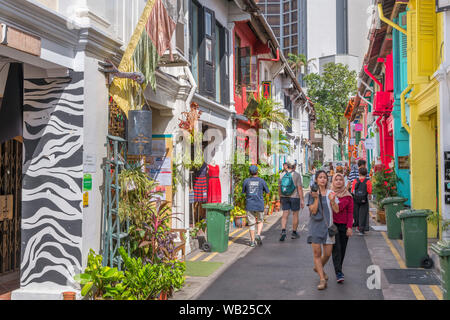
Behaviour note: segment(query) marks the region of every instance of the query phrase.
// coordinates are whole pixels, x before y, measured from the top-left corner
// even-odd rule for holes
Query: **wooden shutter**
[[[200,27],[201,25],[200,32],[201,42],[199,55],[200,61],[199,65],[200,77],[200,94],[211,98],[215,101],[215,42],[216,38],[215,33],[215,16],[213,11],[204,7],[201,11],[202,13],[199,18],[201,20]]]
[[[221,41],[220,46],[220,51],[221,59],[220,57],[221,71],[221,80],[220,78],[221,86],[221,103],[228,105],[230,102],[230,74],[229,61],[230,35],[227,29],[221,26],[220,31],[221,35],[220,36]]]
[[[421,0],[417,2],[417,17],[416,27],[417,39],[417,58],[416,62],[417,74],[419,77],[423,76],[427,77],[432,75],[436,70],[436,45],[437,25],[435,7],[435,0]]]
[[[415,70],[416,68],[416,61],[417,57],[416,56],[417,44],[415,28],[416,20],[416,10],[410,10],[407,14],[407,27],[408,25],[407,34],[407,78],[409,84],[414,84],[418,83]]]

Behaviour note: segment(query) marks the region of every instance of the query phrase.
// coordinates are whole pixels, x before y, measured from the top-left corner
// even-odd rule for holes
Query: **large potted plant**
[[[396,174],[393,168],[386,169],[385,166],[377,169],[373,175],[372,192],[375,197],[375,202],[377,209],[377,218],[380,222],[385,223],[385,212],[381,202],[386,198],[390,197],[394,197],[398,195],[397,188],[397,184],[400,180]]]

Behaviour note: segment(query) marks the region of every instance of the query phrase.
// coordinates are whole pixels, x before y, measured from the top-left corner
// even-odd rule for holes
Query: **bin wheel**
[[[427,257],[423,258],[421,261],[421,267],[425,268],[426,269],[431,269],[433,267],[434,263],[432,259],[427,255]]]
[[[204,242],[206,243],[203,243],[202,248],[202,250],[206,252],[210,252],[211,250],[211,246],[208,242]]]

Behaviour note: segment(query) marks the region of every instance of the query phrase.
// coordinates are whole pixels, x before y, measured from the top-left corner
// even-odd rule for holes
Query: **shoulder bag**
[[[337,227],[334,223],[330,226],[327,222],[326,219],[324,219],[325,221],[325,223],[328,229],[328,233],[330,237],[331,237],[335,236],[338,232],[338,228]],[[321,207],[322,211],[322,214],[324,218],[326,217],[324,215],[324,213],[323,206],[321,198],[322,197],[319,190],[319,203]],[[330,213],[330,218],[333,213],[332,210],[333,209],[329,208],[331,210]]]

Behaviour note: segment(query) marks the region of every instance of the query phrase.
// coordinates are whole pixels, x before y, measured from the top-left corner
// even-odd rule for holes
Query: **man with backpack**
[[[358,221],[357,229],[361,235],[365,235],[365,231],[369,231],[369,200],[368,198],[369,194],[372,194],[372,186],[371,182],[367,177],[367,170],[364,166],[359,169],[359,178],[353,181],[352,186],[352,192],[354,196],[354,215],[357,215]]]
[[[299,219],[299,214],[300,208],[304,209],[304,197],[302,185],[302,180],[300,174],[295,171],[295,163],[289,162],[287,168],[287,172],[281,174],[279,182],[279,194],[281,205],[283,211],[282,220],[281,218],[282,231],[280,241],[284,241],[286,237],[286,226],[289,215],[291,211],[293,215],[293,222],[292,239],[296,239],[300,237],[297,231]]]

